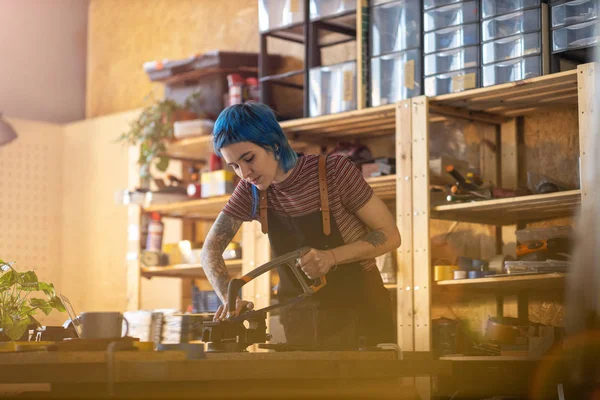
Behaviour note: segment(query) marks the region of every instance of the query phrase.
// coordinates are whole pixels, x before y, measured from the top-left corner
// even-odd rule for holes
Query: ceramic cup
[[[123,336],[127,336],[129,329],[129,323],[120,312],[83,312],[78,318],[82,329],[81,338],[86,339],[103,339],[118,338]],[[123,322],[125,322],[126,328],[123,334]]]

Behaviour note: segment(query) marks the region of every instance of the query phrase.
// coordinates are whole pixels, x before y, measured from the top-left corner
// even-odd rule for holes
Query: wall
[[[88,8],[88,0],[0,0],[0,53],[2,57],[2,74],[0,74],[0,112],[12,117],[61,123],[77,120],[84,118],[87,22]]]
[[[0,148],[0,258],[6,261],[16,261],[14,267],[21,272],[34,269],[40,280],[54,284],[58,292],[63,290],[60,258],[62,245],[61,236],[63,219],[61,217],[61,197],[63,183],[61,163],[64,139],[62,125],[28,121],[19,119],[7,119],[18,134],[18,139]],[[67,317],[56,312],[47,317],[40,315],[40,323],[62,323]]]

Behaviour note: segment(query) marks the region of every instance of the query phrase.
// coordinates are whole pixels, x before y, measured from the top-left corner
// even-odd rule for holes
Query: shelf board
[[[571,190],[553,193],[510,198],[489,200],[436,206],[432,207],[431,218],[495,225],[511,225],[521,221],[536,221],[571,216],[575,214],[581,204],[581,190]]]
[[[180,218],[215,219],[222,210],[230,196],[228,195],[210,198],[193,200],[164,204],[153,205],[149,207],[144,208],[144,212],[157,212],[165,217]]]
[[[540,274],[522,275],[495,277],[472,279],[448,280],[440,281],[436,282],[436,286],[451,289],[459,289],[464,290],[475,289],[508,291],[521,290],[545,290],[563,287],[566,277],[566,273],[549,273],[547,274]]]
[[[381,199],[385,201],[395,199],[396,195],[396,175],[386,175],[388,176],[375,177],[367,178],[366,180],[373,189],[376,195]]]
[[[172,277],[195,278],[200,278],[205,277],[204,270],[200,264],[176,264],[178,265],[173,265],[161,267],[150,267],[140,266],[141,274],[142,276],[147,278],[156,277]],[[242,259],[237,259],[235,260],[226,260],[225,263],[229,272],[238,274],[241,272],[242,264]]]
[[[533,112],[539,109],[551,107],[576,106],[578,98],[577,83],[577,69],[561,72],[523,80],[482,88],[474,89],[458,93],[442,95],[430,98],[430,107],[443,106],[458,109],[462,109],[474,112],[484,112],[488,114],[510,117],[518,116]]]
[[[396,284],[384,284],[384,287],[387,289],[397,289],[398,285]]]
[[[162,204],[153,205],[144,208],[144,212],[157,212],[166,217],[176,218],[207,219],[215,219],[221,211],[230,197],[229,195],[211,198],[192,200]],[[373,188],[375,193],[383,200],[389,200],[395,198],[395,175],[372,178],[368,178],[367,181]]]
[[[330,139],[369,137],[393,135],[395,132],[395,116],[396,104],[391,104],[382,106],[314,117],[304,118],[281,122],[281,126],[289,138],[297,140],[305,140],[314,141]]]

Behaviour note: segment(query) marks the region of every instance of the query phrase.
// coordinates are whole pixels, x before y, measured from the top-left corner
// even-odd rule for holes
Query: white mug
[[[129,323],[120,312],[83,312],[78,318],[82,330],[81,334],[81,338],[86,339],[104,339],[119,338],[123,336],[127,336],[129,329]],[[125,333],[123,335],[123,321],[126,325]]]

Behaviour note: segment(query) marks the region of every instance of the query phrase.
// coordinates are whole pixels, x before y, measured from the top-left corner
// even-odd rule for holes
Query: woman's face
[[[260,190],[264,190],[268,188],[274,180],[279,171],[279,165],[272,152],[270,152],[255,144],[250,142],[239,142],[221,148],[221,153],[227,164],[232,167],[236,174],[241,178],[254,185]]]

